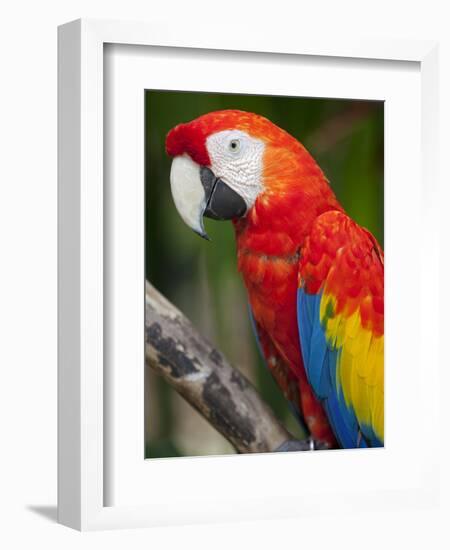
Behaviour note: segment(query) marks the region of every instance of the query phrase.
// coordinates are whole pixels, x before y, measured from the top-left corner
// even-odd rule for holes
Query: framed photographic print
[[[359,508],[371,510],[433,504],[437,494],[435,423],[438,361],[429,345],[438,338],[425,320],[436,314],[437,298],[427,292],[431,281],[437,281],[437,251],[429,247],[435,233],[433,152],[436,139],[436,44],[423,42],[343,41],[316,42],[282,37],[271,39],[238,30],[232,40],[217,30],[195,42],[181,24],[178,33],[150,24],[81,20],[60,27],[59,36],[59,521],[74,528],[91,529],[299,516],[337,508],[351,512],[356,494]],[[427,443],[412,450],[410,443],[418,432]],[[412,295],[421,315],[410,316]]]
[[[382,101],[366,101],[147,90],[145,97],[146,123],[146,277],[171,301],[179,304],[186,316],[243,372],[298,438],[312,437],[324,448],[382,446],[384,395],[383,370],[383,255],[381,245],[383,237],[383,185],[384,121]],[[252,401],[245,408],[239,391],[247,383],[233,370],[230,387],[220,385],[223,359],[215,348],[208,353],[218,358],[202,376],[195,346],[182,337],[177,350],[177,325],[164,334],[155,314],[155,321],[148,322],[147,341],[154,349],[153,357],[167,379],[201,410],[229,437],[240,452],[303,447],[292,439],[269,445],[256,435],[264,420]],[[146,370],[146,457],[184,456],[233,453],[233,449],[170,388],[151,368]],[[331,309],[331,301],[350,317],[343,319],[331,312],[328,328],[334,336],[317,333],[314,324],[325,324],[317,317],[300,321],[320,295],[304,291],[299,276],[322,291],[327,282],[316,279],[332,269],[334,249],[329,240],[336,234],[338,254],[348,230],[358,232],[349,238],[349,245],[365,249],[370,286],[359,281],[360,271],[349,268],[359,261],[349,257],[345,262],[338,288],[357,297],[335,298],[324,298],[319,310]],[[336,195],[348,205],[348,209],[378,236],[361,233],[342,210]],[[292,135],[300,135],[318,156],[317,163]],[[340,330],[352,349],[330,343]],[[346,353],[355,358],[361,370],[344,367]],[[355,398],[355,403],[346,408],[343,388],[347,383],[347,400]],[[183,219],[203,240],[187,234]],[[362,303],[370,302],[365,328],[360,323],[366,312]],[[356,418],[365,414],[364,435]],[[207,234],[205,218],[232,223],[208,224]],[[193,375],[198,378],[187,386],[179,384]],[[309,381],[314,385],[315,368],[319,381],[311,392]],[[207,403],[194,397],[207,395]],[[302,446],[315,446],[312,439]],[[324,164],[327,177],[318,166]],[[332,187],[327,180],[341,183]],[[215,162],[203,155],[216,156]],[[303,329],[302,353],[299,347]],[[362,373],[363,363],[370,371]]]

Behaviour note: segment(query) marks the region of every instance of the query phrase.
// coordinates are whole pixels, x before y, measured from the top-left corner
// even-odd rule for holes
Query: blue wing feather
[[[308,294],[300,287],[297,297],[297,312],[299,332],[303,359],[308,380],[317,396],[322,402],[336,436],[341,446],[347,448],[366,447],[367,443],[361,435],[357,420],[353,410],[346,405],[342,393],[337,386],[336,373],[339,357],[339,350],[330,348],[326,340],[324,329],[320,321],[320,304],[322,297],[322,293],[314,294]]]

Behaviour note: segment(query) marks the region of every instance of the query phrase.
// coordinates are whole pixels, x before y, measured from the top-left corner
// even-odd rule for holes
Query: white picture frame
[[[269,39],[265,34],[236,29],[232,37],[219,27],[194,39],[187,27],[175,23],[168,29],[157,24],[87,20],[80,20],[60,26],[58,37],[59,134],[58,159],[59,258],[58,445],[58,516],[60,523],[82,530],[293,516],[320,512],[323,507],[323,487],[318,483],[316,494],[308,492],[308,503],[301,499],[302,489],[295,485],[277,498],[270,488],[247,499],[238,492],[232,498],[219,490],[210,498],[166,484],[156,486],[148,502],[125,489],[133,484],[125,476],[134,464],[123,459],[125,471],[111,477],[105,454],[105,414],[112,412],[105,407],[104,360],[104,208],[104,139],[105,45],[122,45],[170,48],[176,57],[177,51],[202,51],[207,58],[219,50],[228,51],[232,55],[278,55],[290,60],[305,56],[314,61],[332,59],[334,64],[359,59],[363,71],[365,61],[376,60],[388,63],[407,62],[416,65],[417,107],[420,112],[411,113],[411,125],[405,128],[419,144],[416,161],[417,192],[415,210],[419,241],[413,245],[420,253],[418,276],[420,317],[428,319],[438,315],[438,248],[430,248],[429,243],[437,243],[435,154],[437,150],[437,45],[432,42],[414,41],[356,40],[352,37],[314,40],[305,34],[302,38],[288,36]],[[386,469],[386,485],[377,493],[373,487],[366,487],[366,499],[359,500],[358,507],[386,507],[386,495],[389,491],[389,507],[431,505],[437,498],[438,477],[433,418],[437,418],[438,370],[437,335],[421,323],[418,335],[417,366],[419,399],[429,412],[427,443],[417,454],[415,483],[389,487],[389,462],[380,467]],[[230,475],[248,477],[258,461],[263,460],[266,468],[276,461],[283,461],[283,472],[294,472],[297,453],[278,455],[234,457],[233,466],[222,457],[182,460],[188,476],[199,472],[199,459],[204,469],[216,464]],[[352,511],[351,490],[347,495],[342,486],[335,486],[328,504]],[[161,462],[158,476],[169,476],[180,467],[179,460]],[[125,497],[117,504],[105,497],[116,483]],[[424,342],[427,346],[427,377],[423,376]],[[434,290],[424,295],[423,279]],[[351,460],[342,455],[333,462]],[[317,454],[313,458],[318,461],[328,460]],[[134,486],[144,478],[134,477]],[[113,445],[107,452],[115,453]]]

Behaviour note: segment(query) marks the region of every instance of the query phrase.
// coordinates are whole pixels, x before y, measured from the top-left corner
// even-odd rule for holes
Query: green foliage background
[[[146,277],[186,314],[206,337],[220,348],[234,364],[243,370],[282,421],[298,436],[302,436],[285,402],[258,354],[249,321],[245,291],[236,268],[236,255],[233,231],[230,223],[206,220],[206,229],[212,240],[208,242],[198,237],[183,224],[176,211],[170,194],[169,175],[171,162],[165,153],[165,138],[168,131],[178,123],[188,121],[210,111],[233,108],[254,112],[265,116],[300,140],[316,159],[330,181],[337,196],[351,217],[367,228],[383,243],[384,103],[350,100],[236,95],[192,92],[147,91],[145,95],[146,229]],[[146,457],[161,457],[231,453],[233,449],[162,380],[146,368]]]

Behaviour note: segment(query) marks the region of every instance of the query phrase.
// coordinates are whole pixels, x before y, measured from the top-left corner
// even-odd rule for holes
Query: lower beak
[[[243,198],[235,191],[213,173],[210,168],[198,165],[187,155],[174,157],[171,168],[170,179],[172,196],[176,207],[182,219],[188,226],[205,239],[209,239],[204,227],[203,216],[218,220],[228,220],[241,217],[246,213],[247,207]]]

